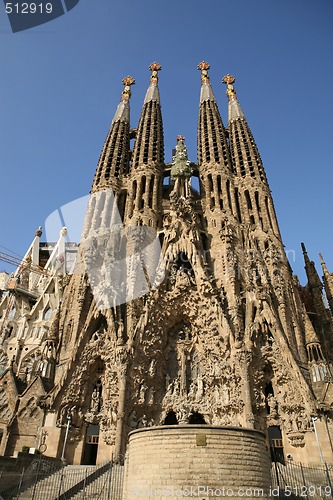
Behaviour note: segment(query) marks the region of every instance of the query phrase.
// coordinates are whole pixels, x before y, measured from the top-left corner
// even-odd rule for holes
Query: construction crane
[[[49,271],[40,266],[31,263],[31,260],[28,258],[24,261],[12,255],[2,252],[0,252],[0,260],[1,260],[8,263],[18,267],[18,269],[17,274],[21,274],[25,269],[29,269],[32,272],[39,274],[45,275],[49,275]]]

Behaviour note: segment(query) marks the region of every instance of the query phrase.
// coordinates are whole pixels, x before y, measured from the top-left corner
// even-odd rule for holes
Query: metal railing
[[[4,500],[60,500],[79,499],[122,500],[123,482],[123,472],[124,468],[122,464],[110,462],[95,466],[66,466],[56,465],[43,458],[39,458],[32,462],[30,466],[20,472],[16,471],[3,471],[0,482],[0,497]],[[5,484],[14,484],[16,485],[4,489]]]
[[[324,464],[321,466],[306,466],[300,463],[287,462],[284,464],[277,462],[272,463],[272,484],[270,496],[281,499],[289,498],[290,499],[303,499],[310,500],[333,499],[333,465]]]

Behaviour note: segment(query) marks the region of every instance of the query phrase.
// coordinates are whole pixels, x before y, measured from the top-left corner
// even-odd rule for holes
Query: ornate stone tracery
[[[330,381],[332,358],[332,315],[322,299],[322,285],[304,249],[309,286],[304,290],[292,274],[279,232],[270,191],[257,147],[237,98],[234,76],[226,75],[229,116],[228,131],[223,125],[208,74],[209,64],[203,60],[197,67],[202,72],[198,129],[198,163],[189,161],[184,136],[179,135],[171,163],[164,163],[164,144],[158,80],[161,65],[155,62],[150,65],[151,77],[138,127],[130,129],[130,97],[134,79],[129,76],[123,79],[123,91],[97,166],[75,267],[69,274],[64,266],[53,273],[66,254],[65,227],[60,237],[57,258],[36,273],[41,231],[37,231],[30,251],[0,304],[1,319],[0,352],[0,419],[8,423],[9,443],[3,453],[13,453],[30,436],[24,427],[24,419],[31,421],[34,428],[30,443],[33,447],[43,431],[46,444],[57,455],[68,428],[67,457],[76,463],[86,456],[88,432],[96,432],[94,446],[98,444],[98,460],[125,455],[129,431],[161,425],[203,425],[245,427],[264,431],[269,445],[271,429],[279,430],[284,447],[299,459],[305,456],[310,463],[316,444],[312,419],[315,414],[320,421],[322,435],[328,436],[333,398]],[[332,281],[327,269],[323,267],[328,298],[333,294]]]

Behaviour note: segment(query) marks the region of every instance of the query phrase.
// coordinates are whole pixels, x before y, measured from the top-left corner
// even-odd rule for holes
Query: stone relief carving
[[[10,417],[12,413],[12,411],[9,405],[9,399],[5,390],[3,387],[0,387],[0,419],[5,421],[9,420]]]

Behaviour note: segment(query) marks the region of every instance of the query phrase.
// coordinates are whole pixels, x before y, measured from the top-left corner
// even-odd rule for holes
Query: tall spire
[[[314,290],[315,289],[319,291],[320,291],[320,296],[321,298],[323,285],[318,274],[313,261],[311,261],[306,250],[305,244],[302,241],[301,245],[305,264],[305,269],[307,276],[310,290]],[[320,302],[322,302],[321,299]]]
[[[333,273],[329,273],[329,272],[321,254],[319,254],[321,262],[321,264],[323,272],[323,281],[327,299],[328,302],[331,310],[333,313]]]
[[[208,73],[210,66],[206,61],[202,61],[197,67],[201,72],[201,84],[200,101],[198,131],[198,161],[199,165],[213,163],[221,165],[229,170],[231,166],[225,130],[222,121],[214,95],[212,90]]]
[[[312,301],[313,308],[314,310],[312,312],[320,316],[323,321],[327,319],[327,310],[324,301],[323,289],[323,285],[320,278],[315,266],[315,262],[311,261],[307,253],[304,243],[301,243],[304,259],[305,265],[305,269],[308,281],[308,286]]]
[[[229,139],[229,144],[232,164],[236,182],[235,193],[238,220],[243,223],[249,224],[253,227],[260,227],[266,232],[273,233],[281,241],[281,237],[277,221],[272,198],[259,152],[250,129],[247,123],[245,116],[237,99],[236,92],[234,86],[235,79],[233,75],[228,74],[222,78],[222,83],[227,84],[227,91],[229,115],[228,123]]]
[[[237,99],[236,92],[233,84],[235,81],[235,79],[232,75],[228,74],[222,78],[222,82],[227,85],[227,89],[226,94],[228,97],[228,120],[230,121],[239,118],[245,118],[243,111]]]
[[[242,177],[249,176],[262,181],[266,184],[268,184],[258,149],[256,145],[251,131],[248,125],[244,114],[238,101],[234,85],[235,80],[234,76],[228,74],[222,78],[222,82],[227,85],[227,89],[226,93],[228,98],[228,114],[230,146],[233,164],[237,174]]]
[[[117,183],[116,179],[122,175],[128,172],[129,161],[130,141],[129,135],[130,127],[130,107],[129,102],[131,95],[131,87],[135,82],[134,78],[127,76],[122,81],[124,88],[122,92],[121,99],[114,116],[100,156],[93,183],[92,192],[95,192],[105,188],[111,187],[117,190]]]
[[[133,154],[132,168],[137,168],[146,165],[162,165],[164,161],[164,144],[162,120],[159,91],[158,86],[158,73],[161,69],[161,65],[155,61],[148,67],[151,71],[150,84],[147,90],[139,123],[137,133]]]
[[[209,68],[210,70],[210,65],[206,61],[202,61],[202,62],[198,64],[197,69],[201,71],[201,81],[202,83],[200,95],[200,104],[205,101],[212,101],[216,102],[215,97],[213,93],[212,88],[210,83],[210,79],[208,73]]]

